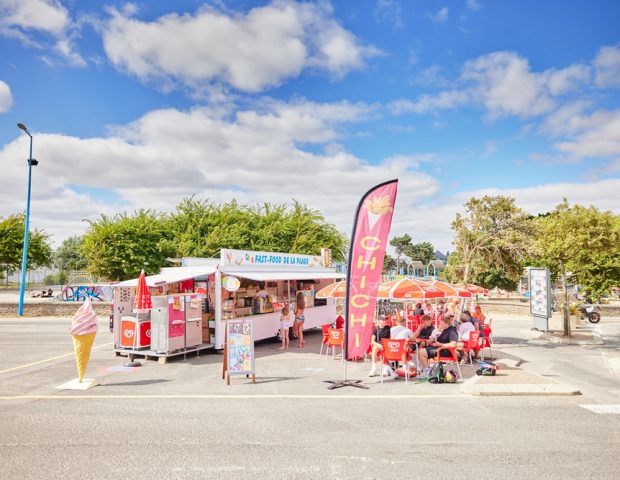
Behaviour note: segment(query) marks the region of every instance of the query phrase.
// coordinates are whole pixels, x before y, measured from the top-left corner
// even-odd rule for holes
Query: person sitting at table
[[[464,311],[460,317],[461,322],[457,329],[459,341],[465,341],[469,340],[469,336],[470,332],[476,330],[474,323],[472,321],[472,317],[467,314],[470,312]]]
[[[369,374],[370,377],[377,376],[377,354],[383,350],[382,339],[390,339],[390,327],[386,325],[386,320],[385,315],[380,315],[377,320],[377,325],[371,337],[371,359],[372,365]],[[389,370],[384,370],[385,373],[389,375]]]
[[[420,324],[409,340],[411,342],[411,349],[412,353],[416,354],[419,345],[425,347],[427,342],[423,340],[429,340],[435,330],[435,328],[432,323],[432,318],[427,315],[423,315]],[[439,334],[437,332],[436,336]]]
[[[437,312],[438,314],[442,314],[446,312],[447,311],[447,307],[444,300],[443,299],[439,301],[437,305]]]
[[[399,340],[400,339],[408,339],[414,334],[410,329],[406,327],[406,321],[404,317],[398,316],[396,319],[396,326],[393,326],[390,331],[390,338]]]
[[[419,354],[420,363],[423,368],[422,376],[427,375],[429,371],[428,367],[429,363],[429,358],[434,358],[439,351],[440,356],[446,356],[450,354],[447,348],[456,348],[458,340],[458,333],[455,327],[451,325],[451,320],[449,317],[445,317],[440,321],[442,330],[438,337],[428,346],[420,349]]]
[[[480,306],[479,305],[475,305],[474,310],[474,312],[471,316],[477,319],[482,323],[484,323],[486,318],[484,314],[483,314]]]
[[[416,303],[415,307],[413,311],[413,315],[415,316],[419,316],[424,315],[424,311],[422,308],[422,307],[421,303]]]

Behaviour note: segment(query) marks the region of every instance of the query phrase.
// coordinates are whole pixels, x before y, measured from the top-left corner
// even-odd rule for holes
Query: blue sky
[[[195,195],[217,201],[290,203],[293,197],[319,210],[347,234],[358,199],[371,185],[396,176],[400,183],[392,234],[410,233],[415,241],[430,241],[443,251],[451,249],[450,221],[469,197],[487,194],[508,194],[529,213],[548,211],[562,200],[620,211],[620,3],[613,1],[376,0],[300,2],[287,0],[267,2],[225,1],[94,2],[45,0],[0,0],[0,217],[25,210],[28,139],[15,125],[23,121],[34,135],[34,156],[41,164],[34,170],[32,224],[49,232],[55,243],[85,230],[85,219],[141,208],[172,209],[184,196]]]

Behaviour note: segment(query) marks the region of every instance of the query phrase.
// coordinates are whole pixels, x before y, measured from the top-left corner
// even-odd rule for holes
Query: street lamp
[[[23,316],[25,285],[27,265],[27,254],[28,250],[29,228],[30,203],[31,193],[31,185],[32,167],[37,165],[38,161],[32,158],[32,136],[24,124],[18,122],[17,127],[22,130],[30,137],[30,152],[28,160],[29,169],[28,182],[28,190],[26,214],[24,232],[24,240],[22,262],[19,304],[18,309],[18,315]]]

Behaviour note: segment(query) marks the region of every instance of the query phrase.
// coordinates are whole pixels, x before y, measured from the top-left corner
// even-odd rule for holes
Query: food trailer
[[[297,294],[302,293],[306,303],[304,330],[318,328],[323,324],[335,322],[336,316],[335,299],[315,299],[314,293],[324,286],[345,276],[331,268],[329,252],[320,256],[268,252],[222,249],[219,259],[184,257],[180,267],[163,268],[159,274],[147,276],[146,281],[153,299],[153,310],[141,319],[131,313],[137,278],[114,284],[113,320],[114,326],[114,350],[119,354],[164,358],[209,349],[221,350],[224,346],[226,320],[244,317],[253,320],[255,341],[278,337],[281,313],[283,305],[290,304],[291,322]],[[202,333],[202,343],[197,344],[194,332],[199,329]],[[143,331],[147,331],[152,344],[145,344]],[[141,325],[145,322],[151,322],[150,327]]]

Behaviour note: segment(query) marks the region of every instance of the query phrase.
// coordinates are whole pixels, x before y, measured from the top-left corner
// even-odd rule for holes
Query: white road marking
[[[335,394],[331,395],[327,394],[295,394],[272,395],[268,394],[262,395],[209,394],[193,394],[183,395],[179,394],[161,395],[90,395],[30,395],[0,396],[0,401],[29,400],[61,400],[114,399],[133,399],[137,400],[152,399],[213,399],[232,400],[281,399],[324,399],[335,400],[348,399],[346,400],[357,399],[361,400],[368,399],[394,399],[441,398],[463,398],[463,394],[401,395],[385,395],[369,394],[351,395]]]
[[[52,361],[58,359],[70,356],[75,356],[74,352],[71,352],[60,355],[35,362],[14,367],[0,371],[0,374],[6,373],[24,368]],[[112,343],[107,343],[93,347],[92,346],[92,350],[93,350],[105,347],[112,345]]]
[[[583,405],[582,403],[581,407],[591,411],[598,414],[613,414],[620,415],[620,404],[599,404]]]

